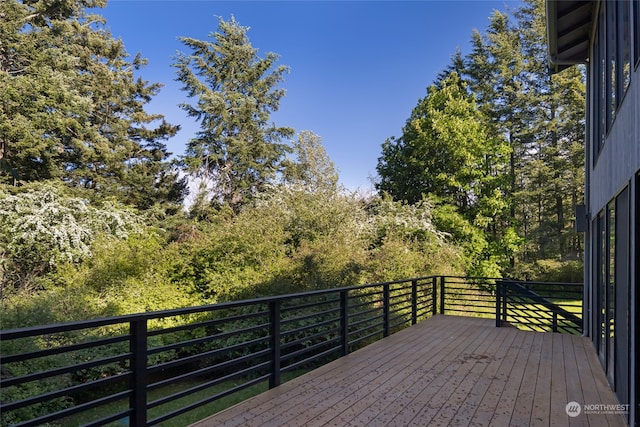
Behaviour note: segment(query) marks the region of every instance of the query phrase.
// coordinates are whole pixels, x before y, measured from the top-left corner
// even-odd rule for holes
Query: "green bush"
[[[63,263],[81,263],[91,257],[91,244],[98,234],[110,235],[115,239],[124,239],[131,234],[142,230],[142,220],[131,210],[112,201],[103,201],[99,206],[85,198],[74,195],[61,183],[44,182],[17,188],[4,185],[0,186],[0,286],[2,295],[16,291],[25,290],[30,291],[44,288],[48,283],[46,276]]]
[[[538,260],[531,263],[519,263],[514,270],[513,277],[518,279],[534,281],[551,282],[576,283],[583,283],[584,279],[584,265],[582,260],[568,260],[546,259]]]

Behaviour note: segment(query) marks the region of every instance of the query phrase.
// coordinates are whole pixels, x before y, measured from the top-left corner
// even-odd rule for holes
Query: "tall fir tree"
[[[0,90],[4,98],[0,104],[0,165],[2,169],[1,182],[13,184],[50,179],[60,179],[72,186],[87,188],[102,196],[108,195],[145,209],[160,199],[178,206],[182,199],[184,184],[170,168],[166,146],[163,141],[175,134],[179,128],[166,122],[161,114],[147,114],[144,107],[160,89],[161,85],[149,83],[134,75],[146,62],[138,55],[129,60],[122,41],[114,39],[107,29],[103,18],[87,10],[105,6],[105,0],[78,0],[28,1],[9,0],[0,2]]]
[[[380,178],[377,189],[390,193],[396,198],[413,202],[419,201],[421,193],[432,193],[457,206],[475,224],[480,226],[492,248],[489,252],[502,258],[510,256],[510,267],[502,272],[518,274],[517,264],[533,263],[542,259],[564,259],[578,256],[581,248],[580,237],[573,230],[573,205],[581,203],[583,196],[584,95],[584,73],[580,68],[572,67],[557,75],[549,75],[547,68],[544,4],[543,0],[526,0],[512,14],[495,11],[485,32],[474,31],[471,39],[472,51],[464,57],[457,51],[451,63],[437,78],[433,91],[446,91],[451,73],[461,74],[459,83],[477,102],[478,115],[484,120],[483,141],[478,142],[486,154],[503,153],[485,161],[484,186],[474,186],[471,195],[471,210],[455,186],[441,184],[446,181],[453,183],[472,165],[456,159],[455,152],[465,146],[461,137],[454,138],[451,143],[439,148],[436,143],[427,151],[423,141],[441,141],[442,134],[432,124],[437,116],[424,100],[420,100],[406,124],[401,137],[388,139],[383,145],[377,168]],[[456,124],[454,120],[467,116],[451,109],[443,109],[442,114],[452,116],[442,121],[452,129],[463,129],[467,137],[474,132]],[[495,197],[478,198],[478,188],[490,189]],[[494,147],[505,147],[503,152]]]
[[[527,0],[513,13],[513,17],[497,11],[491,16],[489,26],[485,34],[475,32],[472,37],[473,52],[467,56],[465,76],[479,100],[480,107],[493,121],[497,134],[506,139],[511,147],[511,155],[509,176],[510,185],[504,188],[511,205],[509,218],[505,218],[505,226],[510,223],[525,242],[518,256],[521,261],[529,262],[544,258],[558,258],[578,254],[580,246],[580,239],[572,230],[572,208],[582,199],[583,163],[582,159],[584,107],[584,76],[578,68],[574,67],[556,76],[548,75],[547,66],[544,14],[544,2],[540,0]]]
[[[191,50],[190,54],[179,53],[176,58],[177,78],[190,98],[195,98],[195,104],[180,104],[187,114],[200,122],[200,130],[196,137],[189,141],[183,161],[187,171],[210,183],[212,203],[228,205],[236,211],[275,178],[281,169],[288,146],[280,141],[293,135],[293,129],[277,126],[270,121],[270,114],[278,110],[280,101],[285,94],[284,89],[278,87],[289,68],[276,64],[278,57],[275,53],[267,53],[264,58],[258,57],[257,49],[252,46],[247,36],[248,28],[242,26],[233,18],[227,22],[220,17],[217,32],[210,35],[210,40],[202,40],[186,37],[181,38],[182,43]]]
[[[533,176],[529,190],[535,196],[535,220],[532,250],[539,258],[577,257],[581,252],[580,236],[574,231],[573,223],[574,217],[573,206],[583,201],[584,174],[585,78],[583,69],[574,66],[558,74],[551,75],[548,71],[547,62],[546,35],[544,2],[536,0],[527,0],[514,14],[518,22],[523,54],[528,58],[525,69],[530,85],[531,101],[530,108],[534,113],[531,127],[535,132],[536,147],[533,151],[535,159],[529,171]]]

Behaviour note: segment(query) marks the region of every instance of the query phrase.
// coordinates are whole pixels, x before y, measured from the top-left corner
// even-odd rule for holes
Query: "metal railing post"
[[[390,294],[389,283],[383,285],[383,337],[388,337],[389,335],[390,314],[389,312]]]
[[[501,312],[502,316],[502,321],[506,323],[507,319],[507,302],[509,290],[509,282],[504,282],[502,288],[502,295],[501,300],[502,304],[502,308]]]
[[[503,285],[501,281],[497,281],[496,284],[496,298],[495,313],[495,317],[496,327],[501,327],[501,307],[502,289]]]
[[[435,276],[433,277],[432,278],[432,315],[436,316],[437,312],[437,277]]]
[[[552,314],[552,331],[554,332],[558,332],[558,313],[555,311],[553,311]]]
[[[343,289],[340,293],[340,319],[341,339],[342,355],[344,356],[349,353],[349,340],[348,303],[348,291]]]
[[[417,323],[417,301],[418,297],[417,288],[417,280],[413,279],[411,283],[412,297],[411,295],[412,307],[412,325],[418,324]]]
[[[269,302],[270,332],[271,365],[271,369],[269,381],[269,389],[279,386],[281,382],[280,373],[280,359],[281,355],[280,348],[280,300]]]
[[[132,374],[132,379],[131,388],[133,392],[130,398],[130,407],[133,411],[128,425],[137,426],[145,426],[147,423],[147,339],[148,335],[147,320],[145,317],[140,317],[130,322],[130,332],[131,336],[130,343],[130,351],[132,354],[131,366]]]
[[[445,276],[441,276],[440,279],[440,314],[445,314]]]

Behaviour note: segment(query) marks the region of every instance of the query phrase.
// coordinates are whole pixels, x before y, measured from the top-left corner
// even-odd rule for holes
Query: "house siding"
[[[604,64],[592,59],[588,65],[587,92],[587,121],[585,202],[591,224],[585,236],[585,306],[586,332],[592,340],[596,349],[602,356],[600,360],[620,403],[630,403],[630,411],[627,420],[631,426],[640,425],[639,394],[639,359],[637,338],[640,333],[640,297],[638,288],[640,256],[640,231],[639,226],[640,186],[640,71],[639,62],[632,60],[630,82],[616,110],[614,120],[601,146],[598,140],[599,105],[602,101],[596,77]],[[628,299],[624,311],[620,312],[620,300],[617,301],[614,329],[618,343],[608,347],[602,355],[602,341],[608,341],[609,331],[602,335],[601,312],[603,305],[599,286],[609,287],[611,275],[615,277],[616,292]],[[620,199],[625,212],[615,216],[614,222],[619,217],[626,219],[623,227],[614,233],[613,241],[610,236],[609,211],[613,207],[618,210]],[[613,346],[616,352],[615,369],[624,363],[621,358],[627,357],[627,371],[613,373],[610,368],[611,360],[606,356]],[[595,58],[597,38],[593,36],[590,47],[590,58]],[[640,30],[636,22],[630,27],[634,38],[638,44],[636,34]],[[616,247],[615,256],[610,256],[608,250],[612,244]],[[617,269],[614,274],[610,274],[610,261]],[[623,239],[616,237],[615,233],[629,233]],[[617,239],[624,241],[624,248],[618,249]],[[593,34],[597,34],[603,29],[594,27]],[[608,299],[603,308],[609,310]],[[627,257],[623,259],[610,260],[616,257]],[[622,265],[628,271],[619,271]],[[599,23],[594,16],[594,26]]]

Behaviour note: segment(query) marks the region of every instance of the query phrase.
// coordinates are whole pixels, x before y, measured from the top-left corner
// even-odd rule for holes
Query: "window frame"
[[[631,36],[633,39],[634,49],[634,59],[636,71],[640,65],[640,0],[634,0],[631,2],[632,12],[632,19],[634,23],[632,27],[633,33]]]

